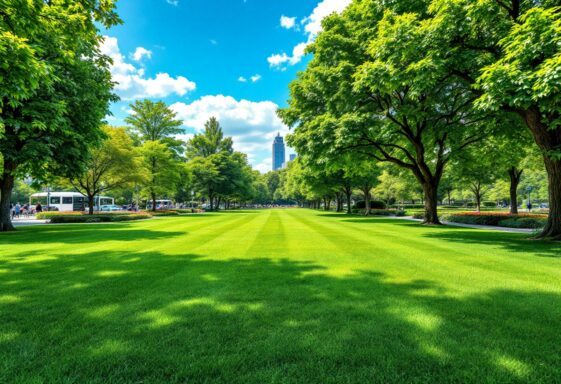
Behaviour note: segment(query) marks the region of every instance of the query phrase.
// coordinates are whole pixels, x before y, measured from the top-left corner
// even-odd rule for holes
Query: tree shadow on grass
[[[174,256],[153,252],[123,252],[93,252],[85,255],[57,254],[41,262],[21,264],[0,274],[0,382],[155,383],[211,382],[234,383],[282,382],[286,383],[443,382],[553,382],[561,380],[561,296],[550,292],[495,290],[458,298],[430,280],[413,280],[397,283],[380,273],[359,271],[347,277],[332,277],[320,266],[312,263],[262,258],[251,260],[216,260],[193,254]]]
[[[432,239],[461,244],[472,244],[494,246],[499,246],[511,252],[534,254],[543,257],[551,257],[556,258],[561,257],[561,243],[557,242],[543,241],[532,241],[529,234],[470,228],[460,229],[455,226],[425,226],[419,222],[413,221],[375,217],[369,218],[366,217],[362,218],[357,218],[340,220],[343,222],[350,223],[370,224],[374,225],[379,224],[390,224],[394,226],[406,227],[412,229],[422,229],[426,231],[419,233],[420,236]]]
[[[109,223],[111,224],[74,224],[52,225],[37,227],[27,227],[18,229],[18,231],[8,233],[0,235],[0,246],[23,243],[28,244],[46,244],[55,243],[76,244],[93,243],[97,241],[125,241],[156,240],[170,238],[182,235],[187,235],[187,232],[171,231],[162,231],[142,229],[138,229],[131,225],[133,223],[125,224]],[[31,232],[34,236],[29,236]]]
[[[561,258],[561,243],[557,242],[543,241],[533,241],[528,234],[523,234],[473,229],[459,230],[455,227],[446,227],[423,235],[424,237],[465,244],[471,244],[495,246],[499,246],[511,252],[534,254],[543,257]]]

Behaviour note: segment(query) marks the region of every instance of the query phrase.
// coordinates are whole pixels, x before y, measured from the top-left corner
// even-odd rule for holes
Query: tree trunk
[[[561,128],[550,129],[548,125],[544,124],[543,116],[539,108],[534,106],[520,113],[533,135],[535,142],[544,154],[544,161],[546,170],[548,174],[549,210],[548,221],[541,234],[537,236],[538,239],[551,238],[561,240],[561,160],[552,158],[549,152],[557,150],[561,147]]]
[[[156,212],[156,195],[155,193],[151,193],[152,205],[152,211],[155,212]]]
[[[423,196],[425,211],[425,216],[423,224],[432,225],[441,225],[438,216],[438,182],[424,181],[423,186],[424,196]]]
[[[513,166],[508,171],[510,179],[510,213],[514,215],[518,214],[518,202],[517,191],[520,181],[523,170],[519,170]]]
[[[346,191],[345,194],[346,194],[347,208],[347,214],[349,214],[350,215],[352,213],[351,202],[352,195],[352,191]]]
[[[0,180],[0,232],[4,232],[11,231],[15,230],[15,229],[11,221],[11,217],[10,202],[12,192],[14,185],[14,177],[11,171],[7,170],[6,163],[4,166],[4,171],[1,179]]]
[[[364,215],[369,217],[370,213],[370,189],[372,188],[368,187],[366,188],[364,188],[363,191],[365,202],[365,211]]]
[[[342,210],[342,194],[339,192],[337,192],[336,195],[336,212],[340,213]]]
[[[548,188],[549,196],[549,214],[547,223],[542,232],[537,238],[552,238],[557,240],[561,240],[561,160],[554,160],[546,156],[545,163],[548,174],[548,180],[549,184]]]
[[[89,215],[93,215],[94,211],[94,207],[95,197],[96,196],[88,194],[88,213]]]

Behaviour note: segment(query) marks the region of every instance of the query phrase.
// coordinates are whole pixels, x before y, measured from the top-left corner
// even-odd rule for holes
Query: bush
[[[497,203],[495,202],[489,201],[485,201],[483,202],[482,203],[482,207],[489,208],[493,208],[497,207]]]
[[[499,222],[499,226],[504,227],[514,228],[535,229],[542,228],[546,225],[547,219],[543,218],[527,218],[521,217],[523,218],[515,218],[503,220]]]
[[[70,214],[54,215],[50,216],[50,223],[85,223],[108,222],[113,222],[132,221],[137,220],[148,219],[152,217],[145,213],[138,213],[116,214],[109,213],[105,214],[96,214],[92,215],[84,214]]]
[[[373,209],[379,209],[383,210],[386,209],[386,204],[384,203],[386,202],[373,200],[374,201],[370,201],[370,208]],[[359,201],[355,204],[355,208],[361,209],[365,209],[366,205],[365,201]]]
[[[507,212],[484,212],[480,213],[476,212],[458,212],[460,213],[446,214],[441,217],[442,220],[456,223],[469,224],[493,226],[502,226],[500,222],[507,221],[507,224],[514,225],[511,221],[517,221],[523,219],[534,219],[538,221],[546,220],[545,215],[528,215],[530,214],[512,215]],[[527,227],[516,227],[519,228],[529,228]],[[524,225],[522,221],[519,225]],[[531,222],[527,222],[528,226]]]
[[[177,212],[180,214],[188,214],[201,213],[206,212],[202,209],[198,208],[183,208],[179,209],[173,209],[171,210]]]
[[[173,216],[178,216],[179,214],[180,213],[176,210],[160,210],[153,212],[155,211],[144,212],[145,214],[156,217]]]
[[[54,216],[66,216],[83,215],[83,213],[81,212],[63,212],[51,211],[49,212],[43,212],[36,214],[36,219],[42,220],[46,220],[49,219]]]

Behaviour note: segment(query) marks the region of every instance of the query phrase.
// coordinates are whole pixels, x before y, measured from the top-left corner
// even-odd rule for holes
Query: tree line
[[[323,21],[323,31],[307,50],[314,55],[307,67],[290,86],[289,107],[279,110],[280,117],[295,130],[287,141],[299,154],[304,176],[324,178],[341,172],[346,177],[376,178],[368,168],[389,164],[411,176],[422,191],[425,209],[425,224],[438,224],[438,196],[443,180],[450,177],[465,179],[480,203],[482,187],[501,174],[509,177],[511,200],[517,201],[516,193],[523,173],[522,162],[528,152],[541,160],[546,171],[550,212],[547,224],[539,238],[561,238],[561,130],[559,126],[561,95],[559,90],[561,19],[557,1],[487,0],[402,0],[387,2],[372,0],[355,0],[343,13],[331,15]]]

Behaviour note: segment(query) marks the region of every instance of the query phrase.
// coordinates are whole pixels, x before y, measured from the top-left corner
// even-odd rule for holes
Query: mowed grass
[[[0,383],[359,383],[420,382],[492,383],[561,382],[561,244],[533,242],[523,235],[446,227],[423,227],[418,223],[380,218],[363,218],[295,209],[237,212],[160,219],[130,223],[28,227],[0,237]]]

